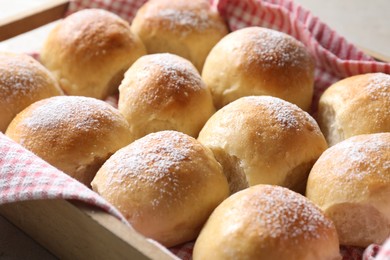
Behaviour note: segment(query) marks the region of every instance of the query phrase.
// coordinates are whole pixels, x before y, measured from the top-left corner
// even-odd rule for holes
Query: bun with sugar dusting
[[[48,70],[31,57],[25,54],[17,54],[5,52],[0,52],[0,131],[5,132],[9,124],[16,115],[25,108],[36,101],[53,96],[63,95],[63,93],[58,84]]]
[[[229,259],[254,259],[258,260],[269,259],[305,259],[332,260],[341,259],[339,251],[339,244],[336,230],[332,222],[312,203],[301,195],[283,187],[267,185],[257,185],[231,195],[216,208],[206,223],[195,243],[193,254],[193,260],[204,259],[222,260]]]
[[[313,93],[314,81],[314,60],[304,45],[289,35],[270,29],[258,27],[249,27],[232,32],[226,36],[216,44],[207,57],[202,73],[202,77],[211,90],[213,96],[214,104],[218,109],[231,102],[243,96],[260,95],[268,95],[278,97],[297,105],[304,110],[308,111],[311,105]]]
[[[306,112],[295,105],[276,97],[264,96],[250,96],[241,98],[227,105],[215,113],[207,122],[199,134],[198,140],[203,144],[211,149],[219,162],[220,162],[229,181],[231,191],[234,192],[252,185],[261,184],[271,184],[284,186],[299,192],[304,192],[307,177],[313,164],[327,147],[326,141],[314,119]]]
[[[356,135],[386,132],[390,132],[390,75],[382,73],[368,73],[354,76],[338,81],[327,89],[320,98],[318,112],[318,119],[320,127],[324,134],[330,146]]]
[[[73,96],[59,96],[46,99],[36,102],[29,106],[16,116],[11,123],[6,131],[6,135],[49,163],[88,186],[99,168],[109,156],[119,149],[133,141],[128,123],[118,110],[103,101],[92,98]]]
[[[155,54],[143,56],[135,62],[125,74],[125,77],[119,88],[119,100],[118,109],[125,116],[129,123],[133,134],[138,138],[145,136],[147,134],[163,130],[174,130],[182,132],[192,136],[197,137],[202,127],[209,118],[215,112],[210,91],[204,83],[194,66],[188,61],[176,55],[166,53],[162,54]]]
[[[144,43],[149,54],[166,52],[176,54],[192,62],[199,72],[201,72],[205,60],[212,47],[224,36],[228,33],[227,27],[223,20],[216,11],[212,9],[208,0],[193,0],[189,1],[177,0],[152,0],[146,2],[138,11],[132,23],[131,28],[141,39]]]
[[[180,244],[195,239],[204,223],[216,206],[228,196],[228,184],[220,166],[209,149],[204,147],[195,139],[182,133],[174,131],[163,131],[147,135],[116,152],[102,167],[98,172],[92,183],[92,188],[104,198],[118,208],[136,230],[168,247]]]
[[[333,146],[324,152],[312,168],[308,180],[306,192],[306,196],[322,209],[327,216],[334,222],[339,235],[340,243],[346,245],[365,247],[373,243],[381,245],[390,234],[390,133],[377,133],[351,137]]]
[[[72,14],[57,24],[49,34],[41,52],[41,61],[53,74],[66,94],[92,97],[104,100],[107,96],[116,92],[125,72],[136,59],[146,54],[146,50],[142,42],[136,35],[131,32],[129,24],[118,16],[102,9],[85,9]]]

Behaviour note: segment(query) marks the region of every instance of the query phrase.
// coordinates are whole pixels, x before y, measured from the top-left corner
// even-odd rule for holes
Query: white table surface
[[[390,57],[390,21],[389,17],[390,11],[390,0],[295,0],[304,7],[310,10],[317,16],[354,44],[381,54]],[[23,233],[0,216],[0,259],[55,259],[52,255],[38,245],[30,238]],[[53,25],[51,25],[35,30],[31,33],[25,34],[0,43],[0,51],[30,52],[39,50],[46,35]],[[0,0],[0,20],[6,17],[43,3],[48,0]]]
[[[363,48],[380,54],[390,59],[390,0],[294,0],[309,10],[345,38],[352,43]]]

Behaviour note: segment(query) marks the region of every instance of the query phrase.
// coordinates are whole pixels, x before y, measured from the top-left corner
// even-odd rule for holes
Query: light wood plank
[[[10,38],[39,27],[48,23],[59,19],[64,16],[69,4],[69,0],[52,0],[35,8],[29,9],[31,10],[21,12],[16,15],[4,18],[0,20],[0,41]]]
[[[119,259],[154,259],[171,260],[176,258],[173,254],[148,241],[141,235],[114,217],[100,210],[79,203],[73,204],[64,200],[36,200],[7,204],[0,206],[0,213],[4,216],[11,222],[23,230],[60,259],[108,259],[112,260]]]

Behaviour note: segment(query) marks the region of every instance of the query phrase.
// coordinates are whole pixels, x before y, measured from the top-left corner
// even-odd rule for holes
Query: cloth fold
[[[118,210],[94,192],[79,182],[49,164],[7,137],[0,132],[0,205],[20,201],[43,199],[55,199],[76,200],[81,201],[100,208],[106,211],[119,219],[125,223],[129,224]]]

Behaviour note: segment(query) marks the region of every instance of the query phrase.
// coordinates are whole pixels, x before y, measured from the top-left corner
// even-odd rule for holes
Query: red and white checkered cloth
[[[275,29],[290,34],[305,44],[316,59],[317,64],[316,69],[314,104],[316,104],[319,97],[330,84],[342,78],[353,75],[371,72],[382,72],[390,74],[390,63],[378,62],[363,53],[302,7],[290,0],[213,0],[213,5],[227,22],[231,31],[248,26],[260,26]],[[8,203],[25,200],[62,198],[82,201],[99,207],[107,211],[123,221],[125,221],[121,214],[112,206],[99,196],[84,186],[48,164],[9,139],[0,133],[0,204]],[[77,0],[70,3],[68,14],[84,8],[102,8],[113,12],[130,22],[138,9],[146,0]],[[390,259],[390,239],[381,247],[377,245],[373,245],[367,248],[363,255],[363,249],[348,247],[340,248],[344,259]],[[193,242],[170,249],[181,259],[191,259]]]
[[[94,192],[85,186],[49,164],[10,139],[0,132],[0,204],[13,203],[11,202],[41,199],[58,199],[77,200],[85,202],[89,204],[94,205],[105,210],[126,223],[125,219],[117,209],[112,206]]]

